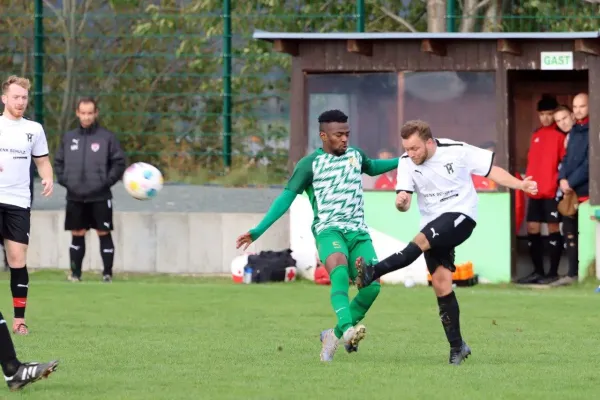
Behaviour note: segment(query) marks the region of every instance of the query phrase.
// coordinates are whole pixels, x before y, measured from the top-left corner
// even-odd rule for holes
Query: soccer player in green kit
[[[320,260],[324,263],[331,280],[330,302],[337,317],[337,326],[321,332],[322,351],[320,355],[321,361],[332,361],[340,339],[344,341],[345,350],[350,353],[358,350],[358,344],[366,334],[365,325],[358,325],[379,294],[380,286],[377,282],[360,290],[351,303],[349,299],[349,280],[356,278],[355,260],[359,257],[376,262],[377,258],[364,218],[364,206],[362,180],[362,172],[374,177],[397,168],[399,159],[371,160],[361,150],[348,146],[350,130],[347,116],[340,110],[329,110],[319,116],[319,133],[323,146],[299,161],[283,192],[275,199],[262,221],[254,228],[237,239],[237,248],[246,248],[261,235],[288,210],[298,194],[307,193],[314,212],[312,231],[315,237]]]

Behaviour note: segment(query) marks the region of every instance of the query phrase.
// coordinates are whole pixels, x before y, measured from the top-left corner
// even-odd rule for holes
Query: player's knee
[[[10,245],[6,247],[6,258],[8,263],[11,268],[23,268],[26,264],[26,245],[22,245],[18,243],[14,243],[14,245]]]
[[[327,257],[325,264],[325,267],[329,274],[330,273],[338,266],[343,265],[347,265],[347,260],[346,256],[342,253],[334,253]]]
[[[75,230],[71,231],[72,235],[75,236],[85,236],[86,230],[84,229],[80,230]]]
[[[98,230],[96,231],[99,237],[100,236],[105,236],[111,233],[109,232],[111,231],[106,231]]]
[[[426,236],[421,232],[417,234],[413,240],[414,243],[424,252],[430,249],[430,244]]]
[[[530,234],[539,234],[541,229],[541,224],[537,222],[528,222],[527,225],[527,232]]]
[[[437,297],[442,297],[447,295],[451,293],[453,289],[452,286],[452,272],[448,269],[440,266],[436,270],[432,276],[432,286]]]
[[[560,227],[558,223],[547,223],[548,231],[550,234],[555,233],[561,232],[560,231]]]

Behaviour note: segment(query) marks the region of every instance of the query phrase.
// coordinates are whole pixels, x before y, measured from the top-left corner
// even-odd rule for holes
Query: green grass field
[[[79,284],[65,282],[63,272],[32,272],[27,314],[31,335],[14,339],[21,360],[61,359],[60,369],[47,380],[30,385],[20,393],[0,392],[0,398],[64,399],[478,399],[575,399],[594,398],[598,389],[599,331],[598,304],[600,297],[590,284],[578,288],[538,291],[501,287],[457,288],[464,336],[474,353],[460,368],[447,365],[448,346],[437,315],[437,304],[430,288],[385,287],[364,322],[369,332],[358,353],[347,355],[341,348],[332,364],[320,363],[318,333],[333,324],[333,312],[329,307],[328,288],[304,282],[264,285],[235,285],[228,280],[173,277],[128,277],[109,285],[98,282],[98,276],[83,275],[89,280]],[[4,315],[12,323],[12,309],[7,274],[2,274],[5,295],[0,302]]]

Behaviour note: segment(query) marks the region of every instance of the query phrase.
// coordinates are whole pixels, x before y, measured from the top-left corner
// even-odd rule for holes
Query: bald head
[[[580,93],[574,97],[573,102],[573,113],[576,120],[582,120],[588,117],[588,95],[585,93]]]

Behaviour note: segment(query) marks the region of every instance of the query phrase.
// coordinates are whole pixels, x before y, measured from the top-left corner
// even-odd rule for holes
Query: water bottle
[[[599,287],[595,289],[596,294],[597,293],[600,293],[600,285]]]
[[[243,279],[243,283],[247,284],[251,284],[252,282],[252,276],[253,270],[251,266],[248,266],[244,267]]]

